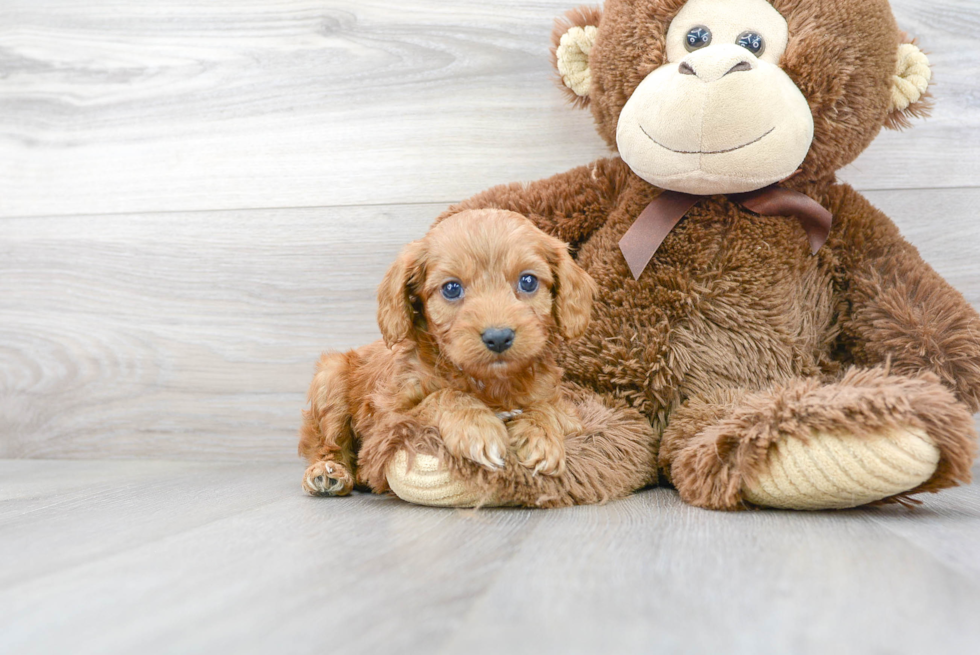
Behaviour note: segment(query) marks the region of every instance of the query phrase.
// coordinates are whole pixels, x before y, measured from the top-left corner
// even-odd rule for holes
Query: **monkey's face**
[[[737,193],[761,188],[790,176],[804,160],[812,142],[814,123],[806,98],[778,64],[788,44],[788,22],[765,0],[689,0],[669,25],[666,36],[666,63],[645,77],[627,101],[619,117],[616,136],[619,153],[632,170],[643,179],[662,188],[696,194]]]
[[[617,150],[636,174],[658,187],[704,195],[748,191],[778,182],[800,170],[798,181],[828,181],[867,147],[883,126],[902,127],[928,111],[927,87],[931,76],[927,58],[896,25],[888,0],[606,0],[602,8],[579,7],[560,19],[553,35],[555,62],[565,89],[577,106],[590,106],[600,135]]]

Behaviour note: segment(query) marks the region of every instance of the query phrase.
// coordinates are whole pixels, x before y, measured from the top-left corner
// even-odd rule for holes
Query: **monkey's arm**
[[[574,247],[586,239],[604,223],[629,177],[629,168],[618,158],[606,158],[530,184],[515,183],[493,187],[451,207],[438,218],[437,222],[451,215],[467,209],[492,208],[510,210],[526,216],[540,229],[569,243]]]
[[[918,251],[901,236],[893,222],[849,186],[842,185],[834,189],[832,201],[836,227],[828,244],[837,260],[837,285],[842,303],[841,344],[856,365],[871,366],[891,361],[891,373],[913,375],[924,370],[933,371],[974,413],[980,409],[980,317],[971,305],[920,257]]]

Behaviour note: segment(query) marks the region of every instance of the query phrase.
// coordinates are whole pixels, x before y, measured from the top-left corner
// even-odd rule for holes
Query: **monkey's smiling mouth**
[[[655,144],[669,151],[681,154],[699,154],[703,155],[710,154],[722,154],[735,151],[756,143],[760,141],[770,134],[775,130],[775,126],[771,128],[765,133],[753,140],[735,147],[726,149],[711,151],[691,151],[677,150],[669,147],[659,142],[646,131],[641,124],[639,126],[641,131]]]

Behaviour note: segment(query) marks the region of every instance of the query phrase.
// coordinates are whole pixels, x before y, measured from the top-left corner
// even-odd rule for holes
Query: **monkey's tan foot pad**
[[[761,506],[785,509],[811,510],[851,508],[876,501],[913,489],[929,479],[936,470],[941,453],[924,431],[916,428],[897,428],[862,436],[816,433],[807,439],[791,438],[778,442],[768,451],[765,465],[754,480],[743,484],[742,495],[748,501]]]
[[[401,499],[415,504],[440,507],[490,507],[501,506],[491,498],[487,498],[486,493],[475,486],[453,478],[437,457],[417,453],[410,471],[408,466],[409,458],[405,451],[398,451],[386,467],[386,477],[391,490]]]

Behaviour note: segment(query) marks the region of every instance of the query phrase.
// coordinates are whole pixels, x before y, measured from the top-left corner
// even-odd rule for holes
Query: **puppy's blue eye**
[[[685,36],[685,46],[688,51],[693,51],[704,47],[710,44],[712,35],[708,28],[703,26],[698,26],[691,29]]]
[[[441,292],[444,298],[448,300],[456,300],[462,297],[463,293],[463,287],[461,283],[457,281],[450,281],[443,284],[441,288]]]
[[[519,279],[519,289],[525,293],[533,293],[538,287],[538,278],[532,274],[522,274]]]

